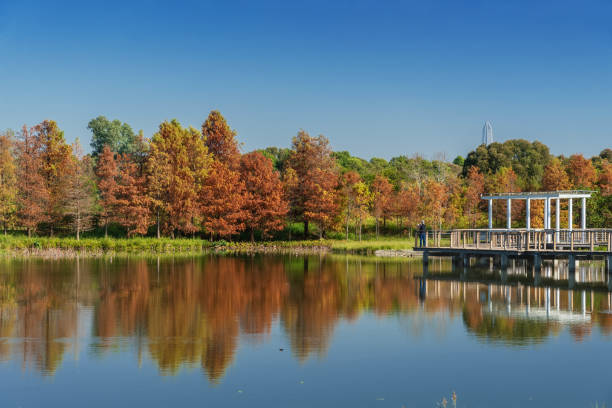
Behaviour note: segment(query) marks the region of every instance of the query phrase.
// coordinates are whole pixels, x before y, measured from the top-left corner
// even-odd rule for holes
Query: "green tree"
[[[92,157],[97,158],[101,153],[105,145],[108,145],[112,152],[122,154],[137,154],[143,148],[142,143],[142,135],[136,135],[128,123],[123,123],[117,119],[110,121],[104,116],[99,116],[89,121],[87,128],[92,132],[91,149],[92,147]]]

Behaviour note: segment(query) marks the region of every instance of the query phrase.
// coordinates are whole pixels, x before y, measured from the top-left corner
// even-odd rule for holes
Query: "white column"
[[[493,200],[489,198],[488,203],[488,228],[491,229],[492,229],[492,204]]]
[[[581,208],[581,229],[586,229],[586,197],[582,197]]]
[[[548,202],[548,198],[545,198],[544,201],[544,224],[543,222],[544,229],[547,229],[548,227],[548,218],[549,220],[548,213],[549,209]]]
[[[530,214],[531,200],[532,199],[528,198],[526,200],[526,229],[529,230],[530,230],[530,219],[531,215]]]
[[[507,228],[510,229],[511,229],[511,200],[509,197],[507,200]]]
[[[560,219],[560,200],[558,197],[556,200],[556,214],[555,212],[556,218],[555,229],[556,231],[555,236],[557,237],[557,241],[559,239]]]
[[[551,219],[552,219],[551,204],[551,200],[552,199],[548,198],[546,200],[547,209],[548,213],[547,228],[550,229],[552,224]]]
[[[568,229],[571,231],[573,228],[573,200],[570,198],[568,202]]]
[[[556,225],[555,229],[558,230],[560,229],[560,200],[558,197],[556,200]]]

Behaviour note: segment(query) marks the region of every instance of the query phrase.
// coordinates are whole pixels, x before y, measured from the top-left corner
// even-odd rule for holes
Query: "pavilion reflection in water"
[[[612,331],[610,297],[603,268],[596,263],[580,265],[574,283],[562,265],[544,265],[540,277],[518,264],[503,274],[486,265],[475,265],[465,271],[455,271],[449,261],[432,262],[423,277],[421,262],[369,260],[347,257],[224,257],[208,256],[191,258],[54,260],[4,260],[0,277],[0,360],[17,362],[52,376],[68,356],[78,359],[84,352],[95,358],[105,358],[110,352],[132,355],[136,364],[147,358],[156,364],[163,375],[171,375],[186,367],[200,368],[211,382],[219,382],[234,360],[239,342],[268,342],[272,331],[277,326],[290,342],[288,347],[298,361],[325,356],[339,321],[357,321],[364,312],[384,318],[390,315],[410,318],[418,315],[427,322],[440,319],[441,314],[462,319],[468,331],[481,339],[513,345],[538,343],[568,327],[575,340],[581,340],[597,326],[606,335]],[[408,336],[420,336],[419,329],[410,329]]]

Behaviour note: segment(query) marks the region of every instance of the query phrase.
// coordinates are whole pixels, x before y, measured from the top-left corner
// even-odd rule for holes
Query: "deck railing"
[[[553,229],[514,229],[510,230],[504,229],[459,229],[455,230],[426,231],[426,247],[437,248],[461,248],[528,251],[549,250],[559,251],[570,250],[584,250],[612,252],[612,229],[561,229],[557,230]],[[415,247],[419,244],[418,233],[415,240]]]

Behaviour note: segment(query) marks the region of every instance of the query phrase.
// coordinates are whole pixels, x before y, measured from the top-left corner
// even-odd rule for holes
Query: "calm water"
[[[130,259],[126,258],[49,261],[35,260],[0,260],[0,407],[62,406],[67,407],[147,406],[152,407],[437,407],[445,397],[452,408],[454,390],[458,407],[592,407],[612,404],[612,310],[608,282],[600,263],[581,264],[575,276],[569,276],[566,266],[547,264],[539,275],[518,262],[503,273],[487,263],[456,271],[448,261],[434,260],[425,275],[419,262],[369,260],[349,257],[223,257],[207,256],[192,258]]]

